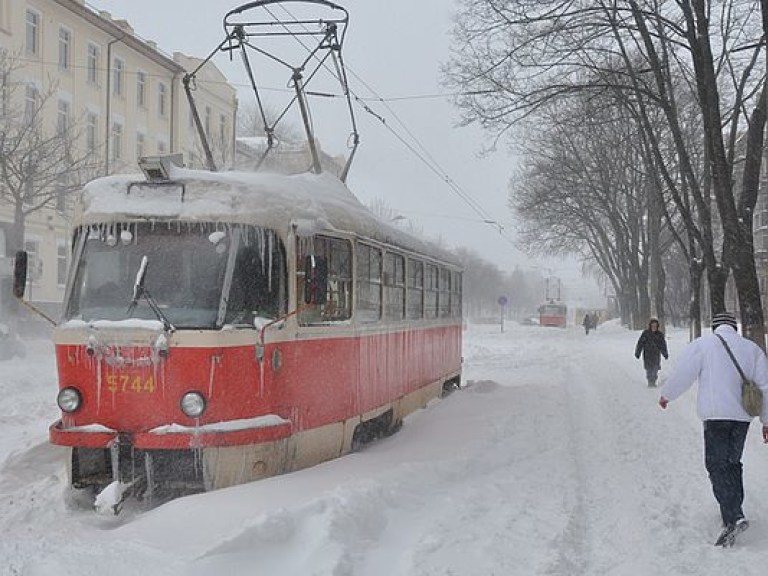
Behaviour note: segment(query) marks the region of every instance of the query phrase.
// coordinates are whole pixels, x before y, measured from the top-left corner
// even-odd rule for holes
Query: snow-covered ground
[[[409,417],[399,433],[351,455],[314,468],[216,492],[178,499],[147,511],[131,505],[118,517],[104,517],[66,502],[64,451],[47,444],[47,424],[57,417],[55,369],[50,342],[29,342],[27,358],[0,363],[0,388],[4,403],[0,424],[0,575],[68,576],[201,575],[267,575],[400,576],[618,575],[765,575],[768,555],[768,448],[762,444],[757,424],[752,426],[745,451],[746,512],[753,524],[734,549],[724,550],[711,545],[719,530],[719,517],[703,465],[701,428],[690,393],[662,412],[656,404],[659,391],[646,388],[641,363],[632,356],[638,334],[609,323],[587,337],[579,327],[564,330],[507,324],[502,334],[497,326],[470,326],[465,333],[465,388]],[[668,337],[672,363],[688,339],[685,331],[672,331]]]

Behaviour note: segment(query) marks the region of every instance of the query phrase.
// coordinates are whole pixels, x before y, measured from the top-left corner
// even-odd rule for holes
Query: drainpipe
[[[123,40],[126,35],[125,31],[121,36],[112,40],[107,43],[106,90],[105,122],[106,126],[105,131],[105,154],[104,171],[105,175],[109,175],[110,165],[110,145],[111,123],[111,88],[112,66],[112,45]]]
[[[182,152],[181,150],[175,150],[175,135],[176,113],[177,104],[176,101],[177,95],[176,83],[179,76],[178,72],[173,74],[171,85],[171,94],[169,131],[170,131],[169,138],[169,153]]]
[[[236,155],[237,147],[236,149],[237,133],[237,123],[238,109],[239,103],[237,97],[233,96],[232,100],[233,104],[232,121],[232,129],[231,168],[233,170],[237,170],[238,168],[236,165]]]

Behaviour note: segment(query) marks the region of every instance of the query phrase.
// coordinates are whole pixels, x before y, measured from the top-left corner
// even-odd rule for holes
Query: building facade
[[[3,93],[12,82],[12,105],[20,109],[31,108],[41,93],[47,95],[40,109],[41,123],[55,129],[74,127],[77,135],[75,145],[91,158],[95,175],[138,171],[137,159],[143,156],[181,152],[192,166],[202,167],[199,140],[182,82],[185,74],[199,66],[201,60],[177,52],[172,57],[162,53],[154,42],[140,38],[127,21],[113,18],[108,12],[91,10],[82,0],[0,0],[0,51],[15,62],[12,78],[3,78]],[[52,202],[44,208],[30,213],[26,221],[24,244],[30,255],[29,299],[54,308],[62,300],[69,253],[68,202]],[[213,63],[208,63],[196,74],[195,99],[219,168],[232,166],[233,160],[237,105],[236,92]],[[0,181],[0,223],[7,234],[15,214]]]

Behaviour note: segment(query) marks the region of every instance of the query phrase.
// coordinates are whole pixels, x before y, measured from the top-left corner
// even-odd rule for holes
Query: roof
[[[93,11],[80,0],[53,0],[59,5],[73,12],[85,20],[121,42],[174,73],[180,74],[184,71],[183,67],[159,51],[154,43],[147,42],[138,37],[128,23],[122,20],[114,20],[106,17],[108,13],[102,11],[104,16]]]
[[[158,221],[177,221],[251,224],[275,230],[285,238],[291,231],[302,237],[324,231],[350,234],[371,239],[458,265],[457,259],[445,250],[407,233],[375,216],[358,199],[339,179],[329,173],[286,175],[272,173],[218,172],[185,169],[172,166],[171,179],[180,186],[148,184],[142,175],[117,175],[96,179],[85,186],[76,208],[74,222],[75,226],[113,222]],[[184,185],[184,199],[181,201],[181,185]]]

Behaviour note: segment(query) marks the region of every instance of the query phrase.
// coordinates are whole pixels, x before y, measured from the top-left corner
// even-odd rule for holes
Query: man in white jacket
[[[704,425],[705,462],[715,497],[719,504],[724,528],[715,545],[732,545],[735,535],[749,527],[741,507],[744,497],[741,457],[751,418],[741,404],[741,377],[718,335],[725,340],[746,376],[758,385],[768,400],[768,360],[764,352],[753,342],[739,335],[735,316],[726,312],[712,317],[713,334],[700,337],[686,346],[662,389],[659,404],[663,409],[690,388],[694,382],[698,382],[697,411]],[[763,438],[768,444],[768,401],[764,401],[761,415]]]

